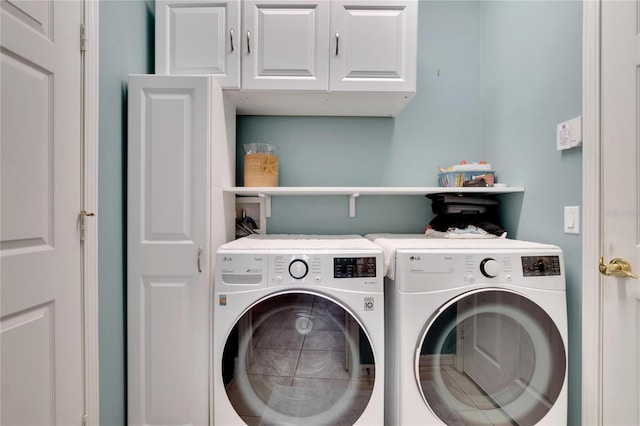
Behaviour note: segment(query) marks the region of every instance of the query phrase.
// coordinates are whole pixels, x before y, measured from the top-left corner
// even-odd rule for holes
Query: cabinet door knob
[[[234,39],[233,41],[234,34],[234,30],[232,27],[230,30],[230,51],[233,52],[234,52]]]
[[[340,37],[339,32],[336,32],[335,34],[336,42],[336,46],[335,55],[338,56],[339,54],[339,39]]]
[[[201,258],[203,250],[200,246],[197,251],[197,269],[199,273],[202,273]]]
[[[251,35],[250,31],[247,31],[247,53],[250,54],[251,54],[251,46],[250,48],[251,42]]]

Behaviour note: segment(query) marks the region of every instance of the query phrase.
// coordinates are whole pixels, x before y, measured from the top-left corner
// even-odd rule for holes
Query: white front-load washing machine
[[[382,425],[384,421],[384,263],[382,249],[362,236],[252,235],[220,246],[217,252],[213,314],[213,417],[215,425],[247,424],[336,425]]]
[[[387,320],[387,379],[386,422],[390,425],[536,425],[561,425],[567,422],[567,316],[563,254],[557,246],[503,239],[438,239],[417,235],[376,234],[366,236],[383,248],[387,260],[385,284],[385,312]]]

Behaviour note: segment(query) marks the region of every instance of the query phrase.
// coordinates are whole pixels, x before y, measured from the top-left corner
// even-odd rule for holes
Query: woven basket
[[[269,153],[250,153],[245,155],[244,160],[244,187],[271,187],[278,186],[278,177],[279,163],[277,155]]]

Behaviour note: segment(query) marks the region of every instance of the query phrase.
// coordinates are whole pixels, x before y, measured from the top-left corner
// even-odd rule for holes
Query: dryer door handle
[[[614,276],[622,278],[629,278],[638,279],[638,275],[631,270],[631,266],[629,262],[625,259],[621,258],[614,258],[607,264],[604,263],[604,259],[602,256],[599,261],[599,270],[603,275]]]

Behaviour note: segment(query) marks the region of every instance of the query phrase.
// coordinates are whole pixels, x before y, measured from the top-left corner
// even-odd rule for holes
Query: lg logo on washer
[[[421,259],[421,257],[419,256],[410,256],[409,260],[410,259],[412,261],[420,261]]]
[[[372,297],[365,297],[364,300],[364,310],[367,311],[373,311],[374,309],[374,298]]]

